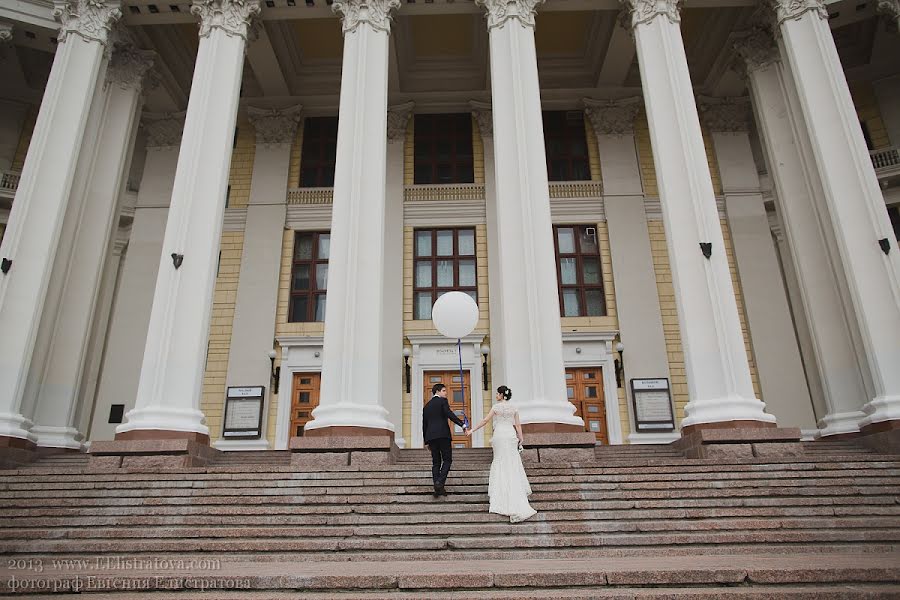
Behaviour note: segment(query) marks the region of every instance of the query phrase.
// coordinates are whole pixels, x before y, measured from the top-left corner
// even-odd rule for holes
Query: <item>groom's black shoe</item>
[[[435,483],[434,488],[433,497],[437,498],[438,497],[443,494],[443,486],[439,484]]]

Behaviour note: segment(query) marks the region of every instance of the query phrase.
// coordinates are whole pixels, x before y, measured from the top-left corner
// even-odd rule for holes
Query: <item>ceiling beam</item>
[[[257,31],[258,37],[247,46],[247,59],[252,69],[253,73],[265,96],[286,96],[290,94],[288,86],[266,30],[264,26],[260,26]]]
[[[633,62],[636,52],[635,44],[629,33],[618,23],[613,30],[603,61],[596,87],[611,86],[619,86],[623,84]]]

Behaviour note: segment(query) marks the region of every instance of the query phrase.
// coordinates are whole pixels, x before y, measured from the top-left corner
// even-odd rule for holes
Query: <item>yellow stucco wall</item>
[[[36,122],[38,107],[31,107],[27,112],[20,131],[18,143],[14,157],[10,167],[14,171],[21,171],[23,167]]]
[[[252,125],[246,117],[240,116],[238,120],[237,137],[233,151],[229,176],[230,193],[228,207],[233,208],[245,207],[249,202],[253,165],[255,154],[255,131]]]

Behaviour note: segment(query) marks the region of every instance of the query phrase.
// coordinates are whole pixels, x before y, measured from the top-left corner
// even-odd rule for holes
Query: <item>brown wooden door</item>
[[[566,378],[568,399],[576,408],[576,414],[584,420],[585,430],[594,433],[598,442],[602,444],[608,444],[608,438],[602,374],[602,369],[598,368],[588,368],[566,369]]]
[[[321,377],[320,373],[295,373],[293,378],[290,435],[292,437],[299,437],[304,435],[304,427],[312,418],[312,410],[318,406]]]
[[[431,389],[435,383],[442,383],[448,387],[448,400],[451,409],[459,416],[464,411],[471,423],[471,404],[469,379],[469,373],[464,371],[462,383],[460,379],[460,372],[456,371],[425,371],[424,376],[425,387],[423,399],[425,405],[432,398]],[[460,427],[451,421],[452,444],[454,448],[462,448],[471,447],[471,438],[465,435]],[[463,392],[465,388],[465,404],[462,400]]]

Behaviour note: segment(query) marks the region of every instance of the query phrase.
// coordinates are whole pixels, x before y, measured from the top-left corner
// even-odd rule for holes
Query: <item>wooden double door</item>
[[[425,371],[423,380],[425,388],[423,396],[424,400],[423,405],[428,403],[432,397],[431,388],[436,383],[442,383],[448,387],[448,401],[451,409],[461,418],[464,411],[471,423],[472,418],[470,393],[471,389],[469,383],[470,379],[468,371],[464,371],[462,377],[457,369],[456,371]],[[452,444],[454,448],[464,448],[471,447],[471,438],[465,435],[461,427],[451,422]],[[413,423],[413,426],[421,427],[421,423]]]
[[[312,420],[312,411],[318,406],[321,378],[321,373],[295,373],[293,378],[292,387],[290,437],[300,437],[304,435],[305,424]]]
[[[594,433],[599,444],[609,444],[608,437],[602,371],[599,367],[595,368],[572,368],[565,371],[568,399],[576,408],[576,414],[583,419],[586,431]]]

